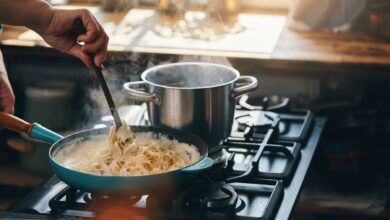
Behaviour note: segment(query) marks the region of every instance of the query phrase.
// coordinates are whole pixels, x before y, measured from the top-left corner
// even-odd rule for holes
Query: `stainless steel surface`
[[[131,91],[127,94],[129,94],[130,98],[141,101],[150,102],[151,102],[158,105],[161,104],[161,97],[157,94],[152,94],[147,92],[141,91],[139,90],[145,88],[146,83],[141,81],[136,81],[138,82],[133,82],[124,84],[124,88],[128,91]]]
[[[234,88],[234,96],[237,97],[248,93],[248,91],[252,91],[256,89],[258,87],[258,83],[256,78],[252,76],[243,76],[239,77],[236,83],[237,84],[242,83],[240,84],[244,84],[242,86],[238,86]]]
[[[102,72],[100,68],[96,66],[93,67],[93,68],[96,75],[101,85],[104,95],[106,99],[115,123],[116,129],[118,129],[122,124],[114,102],[112,98],[111,94],[105,80]]]
[[[130,98],[148,102],[148,113],[149,119],[152,125],[163,126],[189,131],[198,135],[207,142],[210,147],[210,152],[214,151],[212,147],[221,144],[229,135],[231,130],[233,119],[235,103],[235,98],[256,89],[258,85],[256,78],[249,76],[240,76],[239,72],[233,68],[226,66],[208,63],[173,63],[154,67],[147,70],[140,77],[144,80],[140,82],[129,82],[124,84],[124,88],[128,93]],[[144,89],[139,87],[144,85]]]

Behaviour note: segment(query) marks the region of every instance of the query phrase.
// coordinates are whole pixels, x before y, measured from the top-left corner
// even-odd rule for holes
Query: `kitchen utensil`
[[[92,67],[98,79],[103,91],[104,95],[106,99],[112,115],[113,116],[116,129],[118,129],[122,124],[114,102],[106,82],[103,75],[101,68],[96,66],[94,63],[94,58],[95,54],[91,53],[89,55],[93,67]],[[74,29],[75,35],[78,35],[86,33],[86,30],[81,20],[82,19],[76,19],[74,22]]]
[[[175,140],[195,146],[202,157],[195,163],[180,169],[158,174],[138,176],[103,176],[84,173],[69,169],[56,162],[54,158],[56,153],[68,147],[70,143],[74,143],[74,140],[83,141],[98,135],[108,134],[109,128],[107,127],[82,131],[71,135],[64,138],[60,135],[53,132],[36,123],[32,124],[26,122],[16,117],[0,111],[0,126],[19,132],[24,133],[35,139],[38,139],[53,144],[49,152],[49,157],[52,168],[55,174],[68,185],[89,192],[96,192],[108,194],[143,193],[155,190],[161,189],[161,187],[171,187],[176,184],[183,184],[189,182],[199,173],[209,168],[214,164],[213,160],[207,157],[208,150],[205,142],[197,136],[183,131],[166,128],[151,127],[143,126],[132,126],[132,131],[135,133],[152,132],[156,136],[162,135]]]
[[[99,81],[103,91],[104,95],[106,99],[112,115],[113,116],[116,129],[118,129],[121,127],[122,123],[116,108],[115,104],[113,100],[110,92],[106,82],[103,75],[102,70],[98,67],[94,65],[93,68],[96,75]]]
[[[235,98],[252,91],[258,87],[258,83],[256,78],[251,76],[240,76],[239,72],[235,69],[227,66],[209,63],[185,62],[157,66],[149,69],[141,74],[142,81],[124,83],[124,88],[128,93],[130,98],[148,102],[148,111],[149,119],[152,125],[169,127],[189,131],[201,137],[210,146],[209,151],[213,151],[212,147],[221,144],[229,135],[231,131],[235,106]]]

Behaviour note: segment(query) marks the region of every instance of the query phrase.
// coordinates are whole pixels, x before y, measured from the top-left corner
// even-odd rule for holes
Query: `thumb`
[[[81,46],[82,45],[76,44],[67,52],[70,54],[74,56],[79,58],[88,68],[91,68],[93,66],[91,60],[91,59],[87,53],[82,51]]]

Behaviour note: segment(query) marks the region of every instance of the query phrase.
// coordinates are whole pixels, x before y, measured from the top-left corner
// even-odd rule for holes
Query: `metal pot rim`
[[[224,65],[211,63],[203,62],[180,62],[178,63],[174,63],[158,65],[150,68],[144,71],[141,75],[142,80],[147,83],[155,86],[158,87],[170,89],[184,90],[203,89],[210,89],[220,87],[234,83],[240,76],[240,72],[232,67],[231,67]],[[230,71],[234,74],[235,74],[235,78],[233,80],[223,83],[211,86],[195,87],[181,87],[167,86],[158,84],[151,82],[148,80],[146,80],[146,76],[151,72],[155,71],[157,69],[169,67],[174,66],[184,66],[187,65],[205,65],[217,67],[226,69]]]

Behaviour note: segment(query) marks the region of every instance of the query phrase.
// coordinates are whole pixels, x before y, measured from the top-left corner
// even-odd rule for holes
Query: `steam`
[[[105,63],[105,68],[103,72],[105,78],[115,103],[117,107],[128,105],[141,104],[140,102],[130,99],[126,93],[122,90],[122,86],[125,82],[142,80],[140,77],[143,71],[154,66],[163,64],[179,62],[204,62],[231,66],[228,60],[224,58],[207,56],[198,56],[156,55],[147,55],[135,53],[119,56],[118,55],[109,57]],[[81,117],[79,128],[84,129],[91,128],[99,121],[102,116],[111,115],[105,98],[99,83],[95,77],[91,77],[94,79],[91,86],[89,86],[83,89],[85,96],[83,103],[83,107],[81,111]],[[201,83],[207,83],[211,81],[209,76],[207,77],[193,78],[190,82]],[[218,78],[215,78],[211,80],[214,83],[222,81]],[[206,74],[211,71],[206,69],[202,72]],[[189,73],[194,70],[185,70],[186,73]],[[185,74],[188,75],[194,75],[194,74]],[[204,82],[199,82],[201,80]]]
[[[105,67],[103,71],[103,74],[117,108],[122,105],[140,104],[129,98],[122,90],[122,86],[125,82],[132,81],[140,80],[140,74],[147,68],[148,57],[144,55],[130,53],[125,55],[109,57],[105,63]],[[93,72],[89,73],[93,75],[93,81],[90,86],[84,88],[84,94],[83,107],[81,111],[81,117],[80,128],[90,128],[103,116],[110,115],[110,111],[104,95],[99,83]]]
[[[192,88],[211,87],[220,85],[226,83],[230,82],[236,78],[235,73],[228,69],[221,66],[217,66],[206,64],[187,64],[185,65],[166,66],[156,70],[148,73],[146,77],[146,81],[151,82],[158,85],[174,87],[179,88]]]

